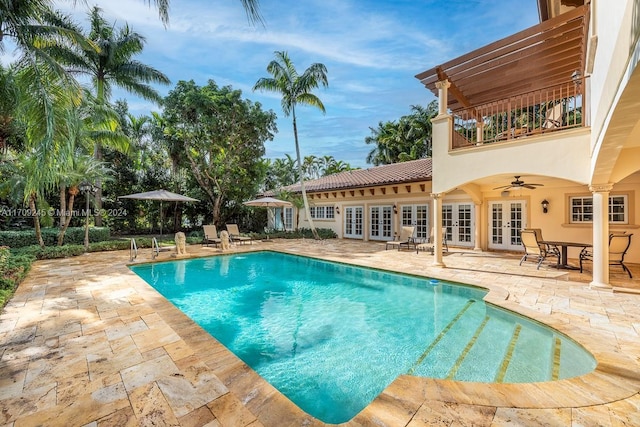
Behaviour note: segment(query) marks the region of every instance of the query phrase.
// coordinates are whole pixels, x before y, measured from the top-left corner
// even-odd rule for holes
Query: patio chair
[[[416,254],[421,250],[428,251],[432,253],[434,252],[434,242],[433,244],[434,236],[434,227],[431,228],[431,233],[427,241],[428,242],[417,244],[416,247]],[[442,245],[443,251],[448,253],[447,234],[447,227],[442,227]]]
[[[556,245],[550,245],[546,243],[542,243],[545,245],[547,253],[550,254],[554,254],[552,255],[560,257],[560,252]],[[538,242],[544,242],[544,239],[542,235],[542,230],[539,228],[527,228],[523,230],[533,230],[536,235]]]
[[[620,233],[613,233],[609,235],[609,265],[620,265],[627,274],[632,278],[632,274],[628,268],[624,263],[624,258],[630,246],[632,234]],[[583,273],[583,261],[593,261],[593,252],[585,248],[580,253],[579,257],[580,263],[580,272]]]
[[[410,226],[403,226],[401,230],[400,235],[395,237],[397,238],[392,241],[387,241],[385,247],[385,251],[390,247],[396,247],[399,249],[404,245],[408,246],[414,242],[412,240],[415,228],[416,227]]]
[[[202,244],[204,246],[209,246],[209,244],[213,244],[217,247],[221,242],[220,237],[219,239],[217,231],[216,226],[212,224],[213,225],[203,225],[204,236]]]
[[[519,265],[530,257],[535,257],[537,262],[537,268],[538,270],[541,264],[548,255],[555,255],[557,258],[557,265],[560,265],[560,258],[559,254],[548,252],[545,244],[538,240],[538,234],[532,229],[524,229],[520,231],[521,242],[523,245],[525,253],[521,259]]]
[[[251,244],[253,239],[251,237],[242,235],[241,234],[237,225],[238,224],[226,224],[226,228],[229,234],[230,238],[233,243],[241,243],[243,244],[247,242]]]

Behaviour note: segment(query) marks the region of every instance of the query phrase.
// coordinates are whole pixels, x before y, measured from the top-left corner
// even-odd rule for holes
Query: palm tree
[[[161,103],[162,98],[150,83],[170,84],[169,78],[157,69],[132,59],[144,49],[145,39],[142,35],[131,30],[127,24],[117,32],[101,15],[101,8],[93,7],[89,13],[89,18],[91,26],[88,38],[99,47],[99,51],[88,49],[83,49],[75,55],[64,55],[59,59],[68,67],[68,71],[73,75],[87,75],[91,77],[96,99],[98,105],[108,103],[110,98],[112,86],[117,86],[145,99]],[[96,182],[98,189],[96,196],[96,210],[100,212],[102,205],[102,194],[100,182]],[[94,149],[94,156],[99,162],[102,158],[102,143],[97,142]],[[100,226],[102,221],[100,217],[96,217],[96,225]]]
[[[259,4],[258,0],[240,0],[246,12],[248,18],[251,23],[262,23],[263,21],[259,11]],[[167,24],[169,20],[169,0],[153,0],[153,2],[156,6],[158,8],[160,17],[163,23]],[[152,4],[152,0],[145,0],[148,4]]]
[[[42,166],[38,163],[38,159],[41,154],[34,150],[31,151],[19,154],[16,158],[8,162],[1,163],[3,180],[0,183],[0,195],[18,203],[23,204],[28,206],[34,223],[36,238],[40,247],[44,248],[45,244],[42,236],[38,203],[42,198],[47,183],[40,181],[44,176],[35,172]]]
[[[303,165],[301,160],[298,137],[295,108],[298,103],[318,108],[325,114],[325,108],[321,100],[315,95],[310,92],[321,84],[324,88],[328,86],[327,71],[326,66],[320,63],[315,63],[305,70],[303,74],[299,75],[287,53],[283,51],[275,51],[276,59],[270,62],[267,67],[267,71],[272,77],[259,79],[254,86],[253,90],[266,90],[276,92],[282,95],[281,105],[285,116],[292,116],[296,152],[301,190],[307,219],[315,239],[319,239],[310,214],[309,205],[304,184],[303,171]]]
[[[68,75],[55,57],[64,52],[68,54],[71,48],[80,46],[85,49],[94,51],[97,47],[86,39],[71,18],[55,11],[50,0],[27,1],[21,0],[6,0],[0,2],[0,52],[5,52],[5,40],[12,40],[21,56],[12,66],[15,70],[15,80],[11,83],[20,89],[19,104],[19,114],[26,125],[27,142],[37,147],[42,155],[40,160],[41,166],[49,160],[49,156],[55,154],[57,125],[63,110],[68,106],[63,104],[78,103],[80,89],[76,81]],[[39,173],[44,174],[49,173],[42,166]]]

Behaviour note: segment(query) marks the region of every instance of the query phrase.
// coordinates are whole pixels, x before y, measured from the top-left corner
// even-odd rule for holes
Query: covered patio
[[[0,397],[2,425],[110,425],[321,426],[325,424],[306,415],[217,341],[201,329],[127,268],[129,257],[127,250],[59,260],[38,261],[0,317]],[[558,382],[527,384],[477,384],[401,376],[346,426],[429,426],[437,423],[489,425],[640,425],[639,314],[640,281],[612,268],[611,281],[614,290],[589,289],[590,275],[553,269],[544,264],[538,271],[532,262],[519,266],[519,254],[451,250],[445,257],[447,268],[432,267],[430,254],[384,249],[384,243],[341,240],[330,240],[319,243],[302,240],[278,241],[233,247],[231,252],[274,250],[487,287],[490,291],[485,300],[546,323],[571,336],[595,355],[599,364],[594,374]],[[189,245],[189,256],[219,255],[220,249]],[[151,253],[141,251],[137,262],[151,262]],[[640,265],[629,264],[635,277],[640,277]],[[161,253],[159,261],[172,259],[169,254]]]

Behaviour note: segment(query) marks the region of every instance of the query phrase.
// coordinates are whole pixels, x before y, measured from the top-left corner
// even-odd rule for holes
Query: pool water
[[[346,422],[369,404],[382,390],[401,374],[484,382],[532,382],[556,380],[586,374],[595,368],[595,359],[574,341],[552,329],[531,320],[483,302],[486,291],[474,287],[272,252],[257,252],[134,266],[130,268],[306,412],[327,423]]]

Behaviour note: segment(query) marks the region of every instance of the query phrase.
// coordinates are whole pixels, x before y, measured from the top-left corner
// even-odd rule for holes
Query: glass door
[[[443,204],[442,211],[442,227],[446,227],[445,237],[448,244],[455,246],[470,247],[474,247],[474,235],[475,211],[473,203],[449,203]]]
[[[401,211],[401,226],[414,226],[415,228],[414,237],[421,242],[425,242],[429,236],[429,226],[428,205],[403,205]]]
[[[387,241],[392,240],[393,234],[393,221],[392,206],[372,206],[370,209],[369,225],[370,229],[370,234],[369,238],[372,240],[382,240]]]
[[[519,251],[523,250],[520,239],[520,230],[526,227],[526,202],[523,200],[514,200],[510,201],[495,201],[489,203],[489,237],[488,248],[495,249]]]
[[[345,214],[344,233],[344,237],[351,238],[363,239],[363,206],[353,206],[351,207],[345,207]]]

